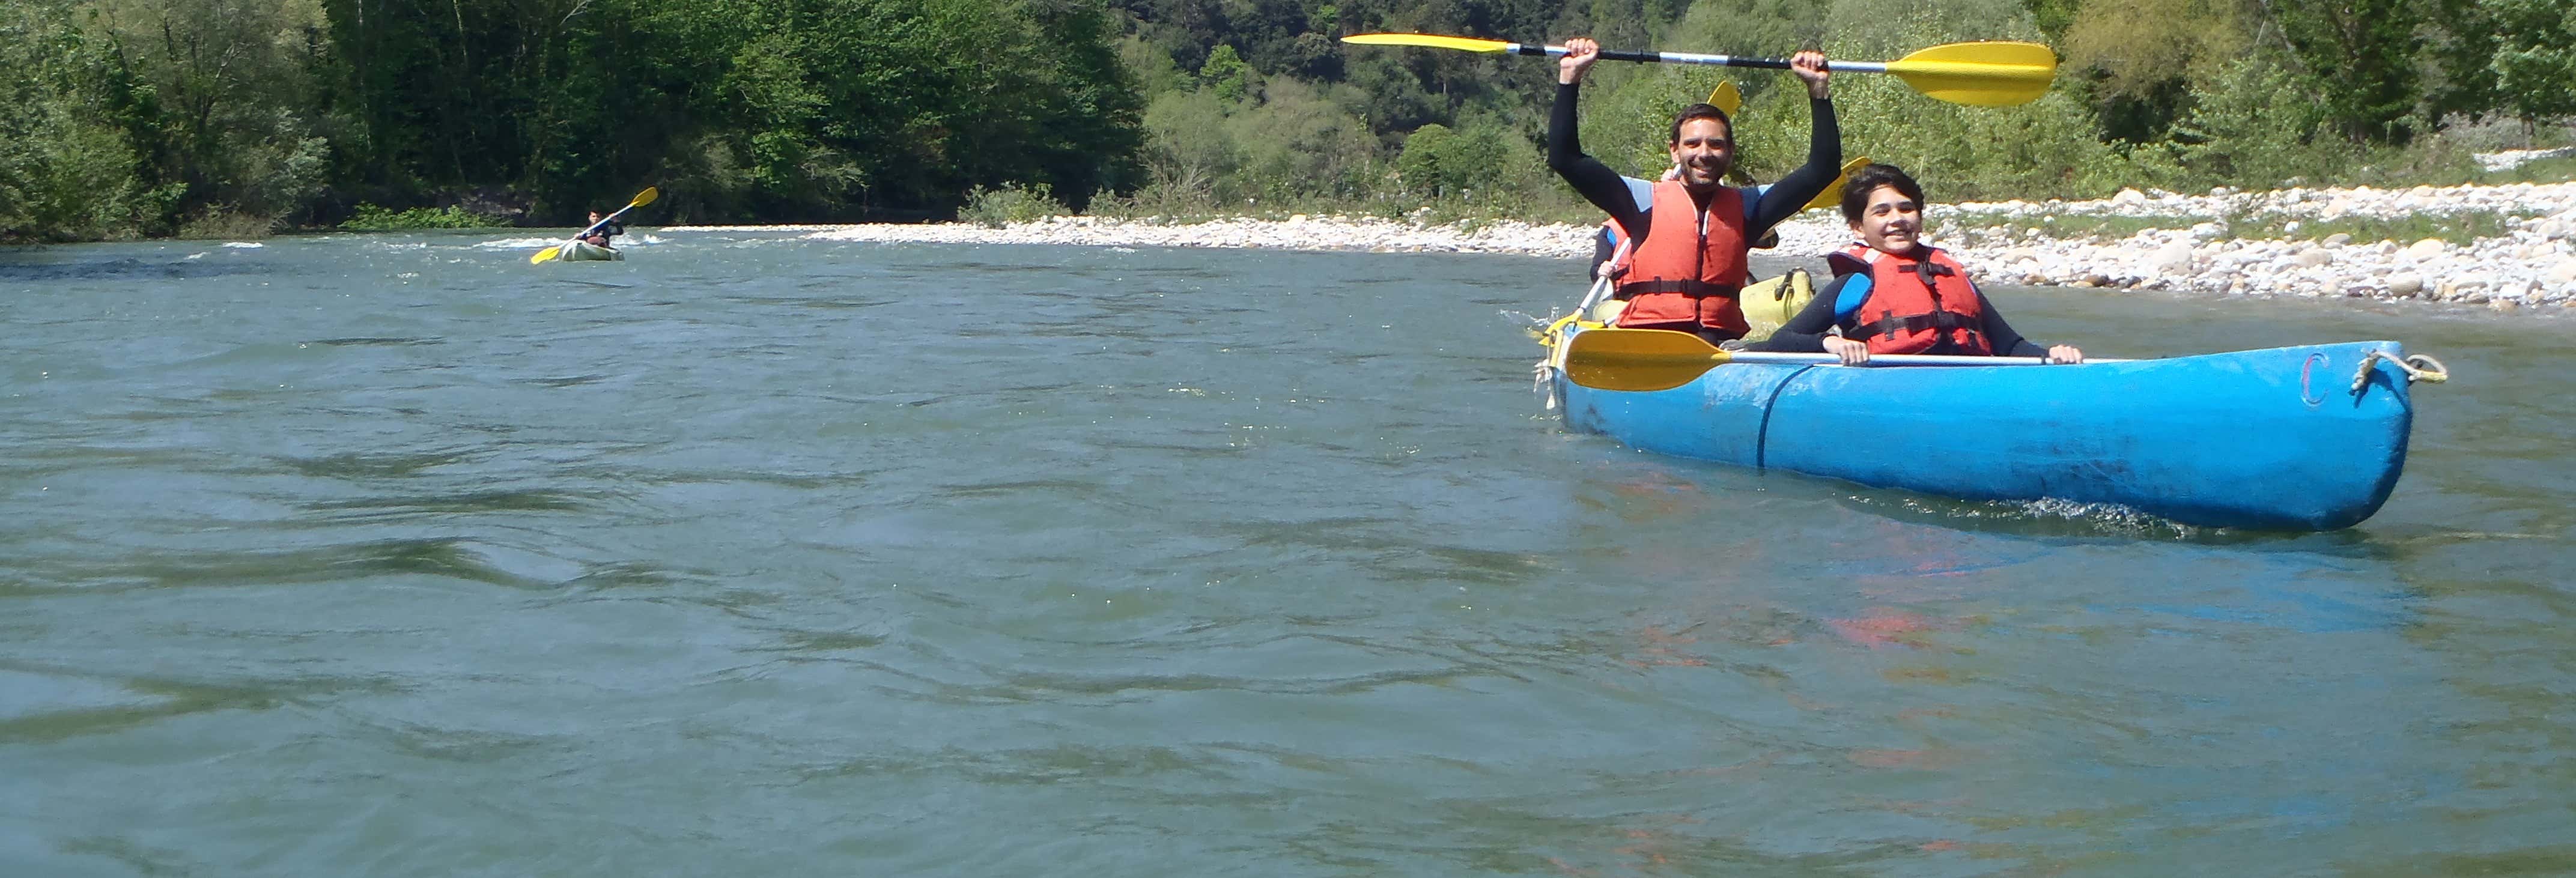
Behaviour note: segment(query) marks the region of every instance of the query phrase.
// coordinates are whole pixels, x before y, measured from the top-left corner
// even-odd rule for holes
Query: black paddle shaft
[[[1686,63],[1716,63],[1732,67],[1775,69],[1789,69],[1791,65],[1787,59],[1742,58],[1727,56],[1692,55],[1680,58],[1668,58],[1663,53],[1648,51],[1605,50],[1599,51],[1597,57],[1602,60],[1648,63],[1679,61]],[[1562,48],[1543,45],[1513,44],[1511,53],[1528,56],[1545,56],[1563,54]],[[1713,62],[1711,58],[1724,58]]]

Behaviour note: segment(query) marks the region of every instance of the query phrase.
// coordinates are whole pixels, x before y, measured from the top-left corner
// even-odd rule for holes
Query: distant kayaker
[[[1682,110],[1673,123],[1668,149],[1679,179],[1652,182],[1624,177],[1579,149],[1576,119],[1580,80],[1599,56],[1598,43],[1586,37],[1567,40],[1548,136],[1549,165],[1634,239],[1626,254],[1606,267],[1618,276],[1612,297],[1627,302],[1616,326],[1690,331],[1714,342],[1742,337],[1748,328],[1735,294],[1748,278],[1746,256],[1749,246],[1831,184],[1839,172],[1840,142],[1827,87],[1829,75],[1822,52],[1800,52],[1791,59],[1791,71],[1807,84],[1814,126],[1807,163],[1771,186],[1740,189],[1723,184],[1736,156],[1730,117],[1714,105],[1695,104]],[[1653,223],[1656,215],[1680,216],[1680,222]]]
[[[1746,347],[1755,351],[1835,353],[1846,365],[1860,365],[1876,354],[1993,355],[2043,357],[2054,363],[2081,363],[2082,351],[2068,344],[2043,348],[2014,331],[1947,252],[1920,242],[1924,193],[1917,181],[1895,166],[1873,163],[1852,174],[1842,189],[1840,208],[1858,242],[1826,257],[1836,276],[1807,306],[1767,340]]]
[[[610,214],[604,214],[598,210],[594,209],[589,212],[589,216],[586,226],[597,226],[591,233],[579,239],[596,246],[612,247],[610,240],[625,233],[621,222],[611,220],[603,224],[601,220]]]

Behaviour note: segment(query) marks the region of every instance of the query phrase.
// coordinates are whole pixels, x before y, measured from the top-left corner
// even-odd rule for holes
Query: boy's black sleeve
[[[1847,275],[1833,281],[1817,292],[1808,305],[1766,340],[1748,345],[1746,349],[1753,351],[1803,353],[1825,351],[1822,342],[1834,325],[1835,304],[1844,286],[1854,275]]]

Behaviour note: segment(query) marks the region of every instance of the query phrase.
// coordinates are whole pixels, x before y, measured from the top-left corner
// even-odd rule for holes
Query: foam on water
[[[1959,524],[2007,532],[2059,535],[2100,536],[2189,541],[2209,536],[2217,530],[2183,524],[2120,504],[2081,502],[2055,498],[2003,501],[1957,500],[1892,491],[1855,494],[1848,499],[1856,505],[1894,512],[1902,517]]]
[[[558,238],[518,237],[488,240],[472,245],[478,249],[533,249],[562,244],[570,237],[568,236]]]

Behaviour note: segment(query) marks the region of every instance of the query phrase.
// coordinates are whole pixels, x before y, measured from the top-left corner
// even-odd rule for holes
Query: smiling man
[[[1839,135],[1829,97],[1826,59],[1820,52],[1800,52],[1791,59],[1791,72],[1806,83],[1814,118],[1808,162],[1771,186],[1738,189],[1722,183],[1736,156],[1729,117],[1708,103],[1688,106],[1675,118],[1668,145],[1678,178],[1656,182],[1624,177],[1579,150],[1576,119],[1579,83],[1600,54],[1596,41],[1574,37],[1560,62],[1559,83],[1548,134],[1550,167],[1621,226],[1628,251],[1611,260],[1616,283],[1613,296],[1627,303],[1616,326],[1693,332],[1713,342],[1742,338],[1748,327],[1736,295],[1747,279],[1747,252],[1751,244],[1834,182],[1841,162]]]

